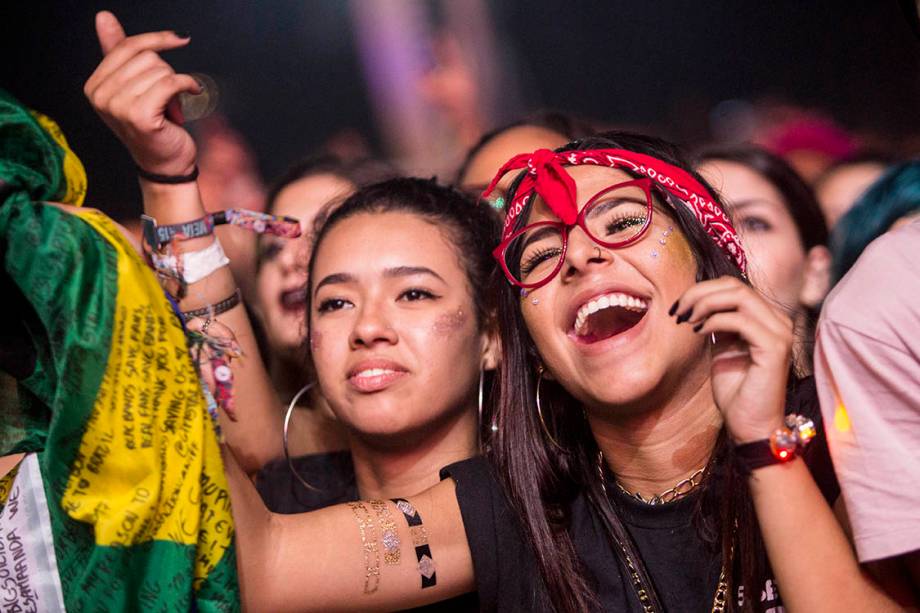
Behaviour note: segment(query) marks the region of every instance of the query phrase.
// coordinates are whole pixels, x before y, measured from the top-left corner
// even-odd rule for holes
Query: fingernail
[[[678,308],[679,304],[679,300],[676,300],[670,308],[668,312],[669,316],[673,316],[676,312]]]
[[[692,315],[693,310],[691,306],[691,308],[684,312],[677,317],[676,323],[679,324],[683,323],[689,320]]]
[[[180,38],[185,39],[186,39],[190,38],[190,34],[186,31],[174,31],[174,34]]]
[[[699,332],[702,328],[704,324],[704,322],[700,322],[693,327],[693,331],[695,332]]]

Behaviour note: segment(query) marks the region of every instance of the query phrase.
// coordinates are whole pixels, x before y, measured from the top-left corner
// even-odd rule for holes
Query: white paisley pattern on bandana
[[[558,181],[558,173],[565,173],[563,165],[593,165],[621,168],[650,178],[685,205],[720,249],[746,274],[746,256],[739,237],[727,215],[704,186],[687,171],[648,155],[619,149],[596,149],[555,153],[544,150],[515,156],[501,168],[483,193],[486,198],[501,178],[509,171],[527,168],[527,173],[518,186],[516,197],[508,206],[501,240],[507,239],[515,230],[515,221],[526,208],[534,191],[541,196],[560,219],[576,205],[568,190],[558,189],[554,183]],[[572,200],[571,202],[548,202],[560,198]],[[535,157],[539,158],[540,164],[532,163]],[[544,171],[551,168],[553,172]]]

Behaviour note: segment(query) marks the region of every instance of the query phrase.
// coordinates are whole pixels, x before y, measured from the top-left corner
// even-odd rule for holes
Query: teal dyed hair
[[[835,226],[831,238],[831,248],[833,256],[833,283],[837,283],[849,270],[869,243],[884,233],[899,219],[920,210],[920,158],[891,166],[861,197]]]

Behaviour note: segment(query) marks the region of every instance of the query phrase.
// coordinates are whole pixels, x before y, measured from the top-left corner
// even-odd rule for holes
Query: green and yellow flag
[[[0,90],[0,242],[7,302],[16,306],[22,346],[3,353],[25,355],[9,371],[18,371],[17,406],[0,417],[0,454],[26,452],[25,460],[0,483],[0,609],[14,602],[24,610],[115,611],[230,611],[239,609],[230,504],[217,437],[208,412],[207,398],[189,354],[183,327],[151,271],[112,222],[98,211],[68,212],[42,201],[81,203],[86,183],[82,168],[52,121],[30,113]]]

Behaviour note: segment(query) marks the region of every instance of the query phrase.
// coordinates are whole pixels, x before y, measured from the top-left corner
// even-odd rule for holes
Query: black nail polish
[[[683,323],[689,320],[692,315],[693,309],[691,308],[686,311],[678,316],[676,321],[677,325]]]
[[[699,332],[702,328],[704,324],[704,322],[700,322],[693,327],[693,331],[695,332]]]
[[[676,300],[670,308],[668,312],[668,316],[673,316],[676,312],[678,308],[679,304],[679,300]]]
[[[174,32],[179,38],[186,39],[190,38],[190,34],[186,31],[174,31]]]

